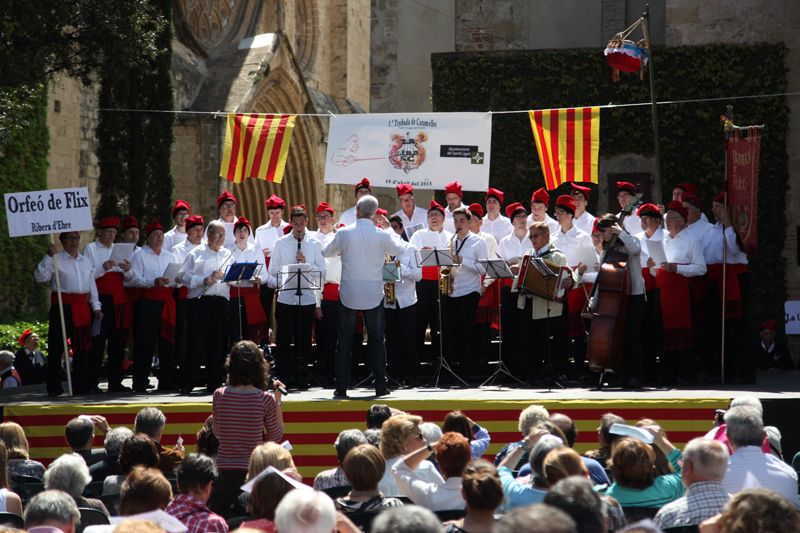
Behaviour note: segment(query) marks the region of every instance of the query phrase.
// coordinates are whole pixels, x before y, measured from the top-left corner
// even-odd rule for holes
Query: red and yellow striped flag
[[[230,182],[240,183],[247,178],[254,178],[281,183],[291,140],[296,115],[228,114],[223,156],[219,176]]]
[[[551,190],[566,182],[587,182],[598,183],[598,168],[600,107],[585,107],[529,111],[530,120],[545,180],[546,189]]]

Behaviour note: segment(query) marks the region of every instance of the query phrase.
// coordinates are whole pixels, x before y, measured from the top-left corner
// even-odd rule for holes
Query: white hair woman
[[[46,490],[60,490],[70,495],[78,508],[92,508],[102,512],[108,516],[109,512],[101,501],[93,498],[86,498],[81,495],[91,479],[88,468],[82,457],[75,453],[69,453],[61,456],[51,463],[44,474],[44,485]]]

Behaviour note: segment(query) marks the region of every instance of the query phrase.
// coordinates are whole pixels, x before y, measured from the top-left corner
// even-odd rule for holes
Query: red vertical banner
[[[731,210],[731,221],[748,254],[753,254],[757,252],[758,245],[757,232],[758,206],[758,190],[760,147],[760,135],[750,135],[745,138],[733,137],[726,140],[727,163],[727,192],[728,204]]]

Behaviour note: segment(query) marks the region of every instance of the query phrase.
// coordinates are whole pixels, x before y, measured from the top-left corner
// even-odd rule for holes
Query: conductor
[[[338,230],[333,239],[323,247],[322,254],[326,257],[341,255],[342,265],[338,327],[340,340],[349,338],[354,330],[357,312],[362,311],[368,334],[368,347],[371,365],[375,380],[376,396],[384,396],[389,394],[386,377],[386,355],[384,341],[385,322],[383,305],[384,287],[382,271],[386,254],[401,255],[408,246],[391,232],[382,231],[373,224],[371,219],[377,210],[378,200],[369,194],[358,199],[356,207],[356,223]],[[350,385],[352,349],[351,343],[340,342],[335,361],[335,399],[347,399],[347,389]]]

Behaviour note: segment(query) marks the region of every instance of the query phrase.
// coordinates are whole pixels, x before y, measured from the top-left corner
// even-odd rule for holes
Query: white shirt
[[[408,497],[416,504],[434,511],[465,509],[466,503],[461,493],[462,478],[458,476],[449,478],[442,483],[427,481],[418,477],[416,470],[411,470],[404,461],[399,461],[393,466],[392,473],[399,488],[403,495]]]
[[[116,266],[107,271],[104,271],[103,264],[110,259],[114,244],[109,247],[104,246],[100,241],[95,241],[86,245],[82,254],[92,262],[94,269],[94,275],[95,279],[102,277],[107,272],[115,272],[122,273],[125,280],[132,280],[132,273],[130,269],[126,272],[123,272],[122,269]]]
[[[361,310],[372,309],[380,305],[384,298],[382,272],[385,255],[401,255],[408,245],[392,232],[381,231],[369,219],[361,218],[356,223],[338,230],[332,241],[323,248],[322,252],[325,257],[341,256],[342,267],[340,289],[340,302],[350,309]]]
[[[341,274],[342,266],[341,259],[339,256],[325,257],[326,271],[324,283],[331,283],[340,284],[341,280]],[[319,240],[323,248],[332,241],[336,233],[332,231],[325,233],[317,232],[309,232],[318,240]]]
[[[383,477],[379,483],[378,488],[385,497],[389,497],[404,496],[399,487],[393,474],[393,469],[394,465],[402,461],[402,455],[386,460],[385,472]],[[417,478],[427,482],[443,484],[444,479],[433,464],[427,460],[423,460],[418,466],[415,472]]]
[[[533,249],[532,243],[529,237],[529,233],[526,232],[522,239],[518,238],[514,232],[500,240],[497,249],[497,254],[509,264],[516,264],[518,259],[525,255],[526,252]]]
[[[448,248],[450,240],[453,236],[452,232],[443,229],[437,232],[429,229],[431,228],[425,228],[414,233],[410,240],[410,244],[420,251],[423,247],[432,248],[437,248],[439,249]]]
[[[641,231],[633,235],[640,240],[641,248],[640,256],[641,262],[641,267],[643,268],[647,267],[647,263],[650,256],[649,255],[648,247],[645,241],[649,240],[656,241],[663,241],[665,233],[663,229],[659,226],[654,233],[652,237],[648,238],[645,232]]]
[[[556,232],[560,230],[560,226],[556,220],[551,217],[546,213],[544,220],[547,224],[551,235],[555,234]],[[527,228],[530,228],[534,221],[532,214],[527,216]]]
[[[189,288],[188,299],[197,298],[201,296],[220,296],[229,300],[229,287],[227,283],[218,282],[211,285],[204,292],[204,280],[215,271],[222,269],[232,262],[230,250],[224,247],[220,247],[219,251],[215,252],[206,245],[199,245],[190,252],[178,277],[180,282]]]
[[[215,221],[223,224],[226,230],[225,236],[225,240],[223,246],[230,249],[235,245],[235,239],[234,228],[235,224],[238,220],[238,217],[234,217],[234,221],[230,223],[225,221],[220,218]],[[208,227],[206,227],[205,233],[201,244],[207,244],[207,235]],[[252,231],[248,239],[249,242],[255,242],[254,235],[253,237]]]
[[[57,258],[61,288],[63,293],[89,294],[89,300],[92,310],[100,310],[101,306],[98,296],[92,263],[88,258],[81,254],[74,258],[65,251],[59,251],[52,257],[45,255],[38,265],[34,273],[34,277],[37,282],[43,283],[50,282],[52,292],[56,292],[57,288],[55,276],[55,269],[53,263],[53,257]]]
[[[403,309],[415,304],[417,302],[416,287],[416,283],[422,279],[422,269],[417,265],[416,256],[416,249],[412,246],[408,246],[401,255],[396,257],[400,262],[401,268],[401,283],[395,283],[395,305],[389,305],[384,299],[384,308],[392,308]]]
[[[673,263],[677,263],[677,273],[689,277],[703,276],[707,270],[702,249],[700,242],[681,230],[673,239],[667,232],[664,236],[663,244],[668,262]]]
[[[229,264],[237,262],[246,262],[250,263],[255,262],[259,264],[260,268],[256,266],[256,272],[254,276],[265,282],[267,281],[267,271],[262,250],[257,244],[247,242],[244,251],[236,244],[231,251],[233,256]],[[230,283],[231,286],[240,287],[252,287],[256,285],[253,281],[243,281],[239,282],[234,282]]]
[[[346,226],[351,225],[355,223],[357,218],[356,213],[356,208],[355,206],[348,209],[341,213],[337,224],[342,224]]]
[[[457,235],[453,242],[453,251],[462,256],[462,264],[453,266],[453,291],[450,297],[459,297],[467,295],[474,292],[480,292],[481,284],[481,273],[476,265],[476,260],[487,260],[487,252],[484,240],[468,231],[466,238],[460,241]]]
[[[133,286],[143,288],[154,288],[154,283],[156,278],[162,277],[168,265],[173,262],[177,262],[174,255],[162,247],[160,254],[156,254],[147,244],[139,251],[134,254],[131,261],[131,270],[133,273]]]
[[[487,251],[487,258],[492,259],[497,259],[496,253],[498,242],[493,235],[492,235],[482,231],[476,234],[475,234],[483,239],[486,245]]]
[[[588,211],[584,211],[580,216],[576,216],[573,220],[573,224],[583,231],[591,236],[594,222],[596,217],[589,213]]]
[[[721,223],[716,223],[707,230],[703,235],[702,244],[705,260],[707,264],[721,264],[723,261],[723,231]],[[726,264],[748,264],[748,259],[746,254],[739,247],[737,242],[735,230],[731,227],[724,229],[724,237],[726,244]]]
[[[564,253],[567,259],[567,265],[571,267],[576,267],[578,263],[577,255],[577,251],[582,248],[592,248],[593,246],[590,235],[576,227],[574,222],[572,226],[565,234],[560,228],[555,234],[551,234],[551,241],[558,249]]]
[[[746,446],[736,450],[730,457],[727,472],[722,482],[723,486],[729,493],[734,494],[748,488],[761,487],[776,491],[787,499],[796,507],[800,507],[800,499],[798,499],[798,476],[792,467],[771,454],[766,454],[757,446]]]
[[[187,239],[175,245],[171,250],[171,251],[175,257],[177,262],[183,263],[186,259],[191,251],[201,245],[201,243],[193,244]]]
[[[634,235],[642,231],[641,220],[639,216],[634,211],[627,215],[623,221],[623,227],[629,234]],[[617,213],[617,218],[621,218],[621,213]]]
[[[488,214],[483,220],[481,228],[482,231],[490,234],[498,241],[513,232],[513,226],[509,218],[501,215],[499,215],[495,220],[491,220]]]
[[[285,266],[297,264],[298,241],[293,232],[291,232],[276,241],[271,255],[271,259],[268,271],[270,275],[276,278]],[[300,243],[300,250],[305,258],[305,262],[311,271],[316,271],[320,273],[318,278],[316,274],[310,279],[316,284],[320,279],[324,281],[326,274],[326,267],[325,260],[322,254],[322,246],[319,240],[313,237],[310,232],[306,230]],[[278,295],[278,302],[287,305],[299,305],[304,306],[314,304],[318,305],[321,298],[320,291],[303,290],[299,300],[294,290],[279,290]]]
[[[182,232],[178,231],[177,226],[175,226],[165,233],[164,236],[163,248],[166,250],[171,250],[178,244],[185,241],[187,239],[187,235],[186,231]]]
[[[401,218],[404,228],[406,228],[421,224],[425,227],[427,226],[427,211],[419,206],[415,206],[411,218],[408,217],[402,209],[396,212],[393,216],[398,216]]]
[[[706,233],[708,231],[714,226],[706,221],[700,219],[693,223],[687,225],[683,230],[700,242],[701,246]]]
[[[465,207],[463,203],[460,203],[452,212],[449,207],[445,207],[445,218],[443,228],[450,233],[454,233],[455,229],[453,219],[453,211],[461,207]]]
[[[276,241],[284,236],[284,228],[289,225],[288,222],[281,220],[279,226],[275,227],[269,222],[258,227],[255,231],[255,240],[260,250],[272,250]]]

